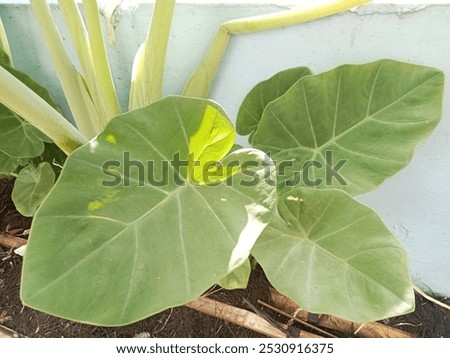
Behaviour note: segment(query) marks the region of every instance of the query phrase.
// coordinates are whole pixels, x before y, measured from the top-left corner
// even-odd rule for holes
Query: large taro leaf
[[[305,67],[299,67],[282,71],[268,79],[257,84],[248,94],[241,105],[236,120],[236,130],[241,135],[252,135],[258,126],[266,106],[272,101],[280,97],[296,82],[303,77],[311,74],[310,68]]]
[[[2,104],[0,104],[0,151],[13,158],[33,158],[39,156],[43,153],[45,146],[45,142],[51,142],[51,140],[40,131],[10,110]],[[5,65],[0,64],[13,75],[31,89],[53,107],[58,110],[60,109],[47,90],[34,81],[26,75],[16,70]]]
[[[59,316],[73,320],[107,326],[128,324],[166,309],[189,302],[245,262],[254,243],[271,218],[276,199],[276,189],[273,183],[275,169],[272,162],[263,152],[253,149],[238,150],[225,157],[218,155],[216,161],[245,164],[246,170],[234,171],[234,175],[213,185],[194,185],[186,179],[189,144],[204,151],[204,155],[209,158],[208,147],[195,143],[196,134],[200,128],[208,127],[216,134],[208,139],[213,144],[223,135],[234,137],[231,123],[221,108],[211,101],[178,97],[168,97],[149,106],[114,118],[99,136],[69,156],[57,184],[37,212],[32,228],[24,264],[21,297],[26,305]],[[228,153],[234,141],[224,141],[224,148],[210,147],[221,153]],[[201,157],[200,153],[192,153],[194,157]],[[253,171],[247,168],[253,161]],[[210,126],[201,125],[206,121]]]
[[[342,190],[319,190],[308,188],[297,188],[283,194],[279,201],[278,208],[281,218],[275,217],[258,240],[251,252],[262,267],[273,286],[308,311],[315,313],[326,313],[359,322],[373,321],[410,312],[414,309],[414,296],[405,253],[400,244],[382,222],[374,211],[356,201]]]
[[[411,160],[415,147],[431,133],[441,118],[444,74],[436,69],[388,60],[382,60],[364,65],[346,65],[322,74],[304,77],[293,85],[285,94],[267,106],[252,141],[254,147],[269,152],[280,168],[278,183],[280,187],[305,186],[339,188],[351,194],[360,194],[374,189],[385,180],[406,166]]]

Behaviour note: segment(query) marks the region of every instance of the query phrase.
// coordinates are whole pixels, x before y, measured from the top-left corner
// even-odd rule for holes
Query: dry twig
[[[201,297],[185,305],[188,306],[187,307],[214,317],[219,318],[237,325],[248,329],[271,338],[284,338],[288,337],[287,331],[290,330],[288,326],[280,323],[279,327],[287,332],[284,332],[270,323],[266,320],[255,313],[220,302],[205,297]],[[305,331],[300,331],[296,337],[301,338],[323,338],[319,336]]]
[[[296,313],[294,311],[294,315],[290,315],[283,311],[267,303],[260,300],[258,300],[258,303],[265,307],[270,309],[279,314],[292,319],[297,322],[311,329],[316,331],[325,336],[332,338],[337,338],[336,336],[322,329],[311,324],[296,317]]]
[[[0,325],[0,339],[3,338],[24,338],[24,336],[2,325]]]
[[[355,335],[360,337],[375,338],[411,338],[412,336],[408,333],[401,330],[384,325],[380,323],[374,322],[362,324],[349,321],[336,317],[323,314],[317,316],[315,322],[322,327],[340,331],[349,335]],[[270,294],[275,307],[291,315],[297,312],[296,317],[304,321],[309,321],[310,313],[304,310],[298,310],[299,306],[293,301],[277,292],[276,290],[270,288]]]
[[[27,244],[27,240],[14,236],[0,234],[0,246],[2,246],[8,249],[16,249]]]
[[[450,306],[432,297],[427,294],[417,286],[414,286],[414,290],[423,297],[429,301],[435,304],[448,310],[450,310]]]

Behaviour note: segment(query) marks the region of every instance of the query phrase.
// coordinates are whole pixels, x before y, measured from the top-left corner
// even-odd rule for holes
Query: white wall
[[[281,70],[291,67],[305,65],[317,73],[345,63],[362,63],[384,58],[391,58],[439,68],[450,74],[450,5],[430,6],[417,5],[409,6],[378,5],[374,4],[348,13],[285,29],[233,38],[211,96],[224,106],[234,119],[240,103],[246,94],[255,84]],[[411,165],[372,193],[362,196],[361,200],[376,209],[388,225],[404,244],[409,254],[413,276],[417,284],[439,294],[450,296],[450,96],[446,90],[444,116],[441,124],[431,138],[419,148]],[[233,18],[277,11],[285,7],[278,5],[265,4],[245,5],[240,4],[216,5],[181,4],[177,7],[174,23],[174,30],[170,41],[165,89],[166,94],[179,94],[186,79],[199,63],[220,23]],[[64,100],[30,11],[26,5],[0,5],[0,13],[8,31],[17,67],[50,87],[59,101]],[[124,8],[120,11],[116,29],[116,43],[108,48],[122,104],[126,104],[132,60],[140,42],[144,39],[151,12],[151,4],[133,5],[126,0]],[[240,138],[242,144],[246,139]]]

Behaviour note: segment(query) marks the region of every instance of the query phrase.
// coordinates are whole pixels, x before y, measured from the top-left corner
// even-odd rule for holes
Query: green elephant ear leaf
[[[279,163],[286,162],[277,180],[280,187],[307,186],[337,188],[354,195],[373,190],[385,180],[405,167],[410,161],[417,145],[431,134],[441,118],[444,81],[444,74],[436,69],[388,60],[383,60],[363,65],[346,65],[322,74],[304,77],[293,85],[285,94],[267,106],[252,141],[254,147],[268,152]]]
[[[274,180],[276,176],[274,164],[263,152],[253,149],[242,149],[225,156],[231,150],[232,142],[227,140],[216,146],[218,137],[228,137],[230,120],[217,104],[207,100],[178,97],[168,97],[146,107],[114,118],[100,135],[68,157],[58,181],[38,211],[34,219],[23,269],[21,296],[26,305],[54,315],[77,321],[109,326],[123,325],[142,319],[165,309],[190,302],[245,262],[255,241],[272,217],[276,199]],[[194,185],[189,179],[187,164],[190,157],[200,157],[206,155],[217,162],[243,166],[246,170],[238,170],[225,180],[213,185]],[[202,121],[213,121],[217,131],[208,145],[190,148],[197,133],[208,126]]]
[[[1,127],[0,136],[0,150],[12,158],[32,158],[40,156],[44,152],[46,142],[52,142],[49,138],[36,128],[10,110],[5,106],[0,103],[0,123]],[[58,106],[46,89],[38,84],[28,76],[16,70],[5,65],[1,65],[7,70],[36,93],[54,108],[59,110]]]
[[[28,217],[32,217],[45,198],[52,188],[55,182],[55,174],[50,164],[46,162],[44,162],[35,167],[29,165],[21,170],[15,182],[12,194],[12,199],[18,211],[23,215]]]
[[[264,270],[269,280],[275,288],[305,309],[314,313],[326,313],[359,322],[374,321],[411,312],[414,308],[414,295],[405,253],[400,244],[389,230],[385,226],[374,211],[356,201],[342,190],[317,190],[309,188],[296,188],[282,196],[279,200],[278,208],[281,218],[274,218],[258,240],[252,251],[253,255]]]
[[[269,103],[283,95],[295,82],[304,77],[312,74],[309,68],[305,67],[298,67],[282,71],[268,79],[256,85],[248,94],[241,105],[237,116],[236,125],[237,133],[241,135],[252,135],[257,128],[262,117],[265,108]]]

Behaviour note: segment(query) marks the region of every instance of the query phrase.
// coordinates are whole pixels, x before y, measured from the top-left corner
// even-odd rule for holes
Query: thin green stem
[[[68,103],[78,127],[83,134],[89,138],[95,136],[99,131],[98,123],[100,122],[97,111],[85,86],[84,80],[74,67],[65,49],[61,38],[54,22],[48,5],[45,0],[30,0],[31,5],[36,18],[41,29],[61,84],[67,99]]]
[[[2,89],[0,92],[0,103],[2,103],[11,110],[22,117],[52,139],[56,145],[62,149],[67,154],[69,154],[79,147],[87,142],[87,139],[75,128],[58,112],[34,92],[19,80],[2,67],[0,65],[0,83],[2,83]]]
[[[121,113],[120,107],[106,51],[104,39],[96,0],[83,0],[83,6],[85,11],[86,23],[94,66],[97,77],[100,93],[104,103],[108,120]]]
[[[130,110],[142,107],[152,103],[161,98],[167,48],[176,0],[156,0],[152,17],[151,25],[146,40],[141,46],[136,56],[133,67],[129,106]]]
[[[207,53],[201,65],[190,77],[185,87],[183,94],[186,96],[206,98],[209,94],[213,82],[227,48],[228,40],[231,35],[236,35],[269,30],[290,26],[310,21],[342,12],[357,6],[370,2],[372,0],[317,0],[315,1],[304,1],[299,6],[292,10],[283,11],[278,13],[233,20],[226,22],[222,24]]]
[[[0,18],[0,45],[4,52],[8,57],[10,62],[11,67],[14,67],[12,54],[11,51],[6,33],[1,17]]]

